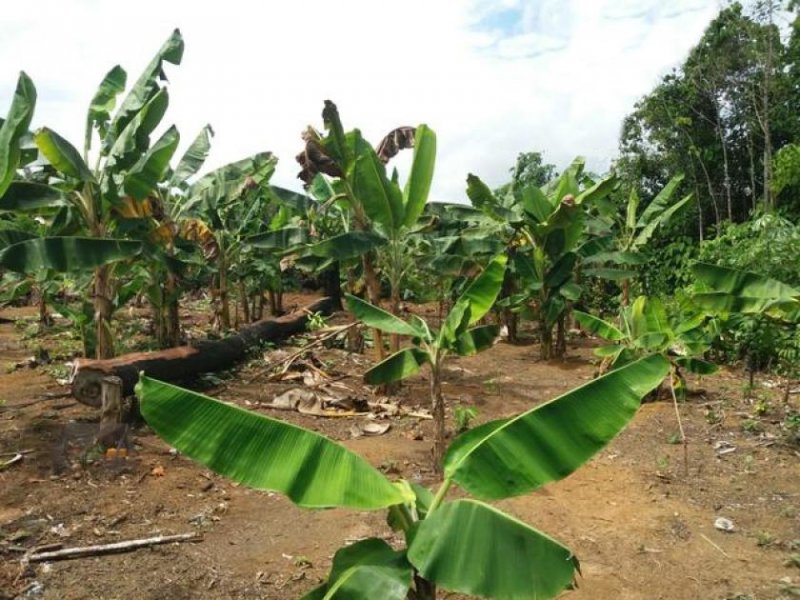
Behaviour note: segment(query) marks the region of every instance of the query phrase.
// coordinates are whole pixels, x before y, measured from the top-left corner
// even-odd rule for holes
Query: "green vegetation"
[[[46,126],[30,132],[37,99],[35,84],[22,72],[0,130],[0,303],[37,305],[39,315],[16,325],[33,347],[44,333],[59,339],[59,352],[106,358],[125,350],[175,346],[184,342],[179,309],[192,297],[212,313],[215,336],[283,310],[283,292],[305,286],[321,289],[368,329],[377,361],[363,373],[365,382],[392,395],[395,383],[426,370],[434,421],[433,466],[442,483],[434,490],[406,481],[392,481],[358,456],[321,435],[142,376],[137,391],[146,422],[172,446],[219,473],[254,488],[279,491],[304,508],[388,509],[390,526],[405,535],[406,547],[396,550],[379,539],[366,539],[336,552],[327,582],[305,598],[434,598],[437,588],[494,598],[552,598],[571,584],[579,563],[567,547],[486,503],[526,493],[571,474],[613,439],[634,416],[641,400],[667,382],[678,419],[677,433],[668,428],[660,440],[687,447],[678,402],[688,399],[686,374],[712,375],[720,365],[745,366],[750,376],[742,387],[752,407],[732,424],[725,402],[707,403],[704,416],[710,428],[731,424],[749,435],[763,435],[770,420],[782,428],[786,443],[800,443],[800,417],[789,396],[800,378],[800,106],[800,3],[790,2],[791,26],[782,33],[771,1],[725,6],[683,63],[637,103],[623,123],[619,155],[607,173],[591,174],[580,156],[562,170],[545,162],[541,150],[522,149],[506,183],[493,190],[475,174],[467,175],[462,204],[429,203],[437,155],[437,135],[427,124],[396,127],[374,147],[357,128],[346,130],[335,103],[325,100],[320,131],[309,125],[298,142],[302,193],[270,184],[279,158],[266,150],[203,173],[215,131],[204,126],[181,157],[173,161],[181,137],[176,127],[163,126],[170,98],[165,71],[181,64],[185,44],[176,29],[130,88],[120,65],[107,71],[90,102],[82,144],[74,145]],[[513,417],[471,426],[478,412],[473,407],[452,407],[456,436],[447,446],[445,361],[490,350],[504,328],[510,343],[536,342],[541,360],[566,360],[570,336],[590,335],[601,366],[594,381]],[[754,375],[767,370],[783,379],[783,405],[759,392]],[[405,300],[438,301],[438,315],[423,319],[403,305]],[[404,178],[388,164],[407,148],[413,152]],[[123,309],[147,308],[146,316],[120,324],[115,317]],[[349,351],[362,348],[359,328],[347,327]],[[498,395],[505,373],[484,380],[485,391]],[[446,500],[453,484],[472,497]],[[308,329],[327,327],[321,314],[312,314]],[[221,383],[220,373],[204,375],[199,383]],[[661,472],[670,468],[669,456],[654,458]],[[753,473],[755,457],[743,457],[744,472]],[[62,367],[50,365],[52,376],[66,376]],[[775,541],[762,532],[759,546]]]

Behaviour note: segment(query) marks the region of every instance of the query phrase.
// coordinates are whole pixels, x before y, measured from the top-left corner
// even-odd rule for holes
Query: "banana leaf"
[[[127,73],[118,65],[110,70],[104,77],[93,97],[88,111],[84,145],[84,155],[87,155],[91,147],[93,130],[96,126],[100,135],[101,139],[106,136],[111,113],[115,107],[117,96],[124,91],[127,80]]]
[[[693,273],[697,279],[708,287],[712,293],[722,293],[738,297],[782,301],[797,300],[800,296],[800,291],[780,281],[763,276],[758,274],[705,263],[696,263],[692,268]]]
[[[408,323],[392,314],[365,301],[355,296],[346,293],[346,301],[348,309],[353,313],[356,318],[364,322],[367,326],[379,329],[387,333],[420,337],[425,335],[425,330]]]
[[[327,582],[307,595],[303,596],[303,600],[327,600],[331,599],[344,600],[366,600],[370,599],[393,600],[404,600],[411,585],[413,571],[403,552],[393,550],[385,541],[375,538],[368,538],[341,549],[334,555],[332,567]]]
[[[215,134],[210,124],[206,125],[196,137],[181,158],[170,179],[170,185],[174,187],[182,186],[187,184],[187,180],[198,172],[204,163],[210,151],[211,145],[210,139]]]
[[[457,500],[442,505],[419,524],[411,540],[407,555],[410,562],[427,579],[448,590],[500,600],[542,600],[554,597],[573,583],[579,563],[570,550],[545,534],[486,504],[470,500]]]
[[[359,257],[366,253],[387,243],[386,238],[375,232],[361,231],[351,231],[342,233],[321,241],[311,246],[310,251],[316,256],[338,260],[344,260]]]
[[[24,72],[20,72],[15,90],[13,99],[6,118],[0,122],[0,197],[2,197],[15,175],[21,157],[20,140],[27,134],[33,114],[37,97],[36,89],[32,81]]]
[[[404,209],[403,224],[407,227],[412,227],[422,213],[428,198],[434,172],[436,153],[436,135],[427,125],[421,124],[416,129],[414,140],[414,154],[411,169],[403,193],[403,201]]]
[[[57,272],[66,272],[92,269],[101,265],[134,257],[142,251],[142,242],[111,239],[75,237],[51,237],[49,238],[32,238],[9,246],[0,251],[0,266],[20,273],[36,273],[44,269],[51,269]]]
[[[177,128],[172,126],[153,144],[127,172],[124,179],[124,191],[138,201],[151,195],[158,182],[162,180],[169,166],[170,161],[177,148],[180,138]]]
[[[19,211],[27,211],[45,208],[54,208],[68,206],[67,201],[63,193],[56,188],[44,184],[22,181],[12,181],[7,190],[0,200],[0,210]]]
[[[609,323],[590,314],[577,310],[573,310],[573,314],[578,322],[589,332],[609,341],[618,341],[624,339],[625,335],[617,328]]]
[[[368,370],[364,375],[364,381],[371,385],[379,385],[393,382],[401,380],[419,372],[421,365],[429,361],[429,355],[425,352],[416,348],[407,348],[396,352]]]
[[[254,413],[184,389],[142,376],[135,390],[141,404],[142,415],[155,432],[178,450],[222,475],[256,489],[263,489],[281,492],[299,506],[307,508],[345,507],[369,510],[382,508],[409,501],[400,490],[365,460],[324,436],[285,422]]]
[[[561,479],[569,475],[610,442],[634,416],[644,395],[658,386],[669,371],[669,363],[662,355],[654,355],[638,360],[509,420],[490,431],[483,426],[469,431],[456,438],[445,456],[444,474],[470,493],[482,499],[499,499],[526,493],[548,482]]]
[[[55,132],[45,126],[37,131],[34,137],[36,144],[40,151],[58,172],[83,182],[93,181],[94,177],[91,171],[84,161],[80,154],[70,143]]]

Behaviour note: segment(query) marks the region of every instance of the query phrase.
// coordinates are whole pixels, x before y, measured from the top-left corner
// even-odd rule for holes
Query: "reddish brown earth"
[[[312,512],[300,510],[278,495],[239,488],[183,457],[170,455],[169,447],[144,427],[131,433],[132,452],[128,459],[107,459],[90,454],[79,460],[96,427],[98,413],[65,397],[45,397],[63,392],[46,367],[12,368],[30,355],[13,323],[0,326],[0,423],[0,464],[17,450],[29,450],[23,461],[0,472],[0,597],[165,599],[198,598],[296,598],[323,580],[336,548],[369,535],[395,540],[382,514],[335,510]],[[755,416],[753,403],[743,398],[744,376],[725,369],[719,375],[690,383],[696,392],[681,408],[689,444],[689,472],[684,474],[683,449],[673,438],[677,428],[672,403],[661,401],[644,405],[632,424],[605,451],[572,476],[532,494],[499,503],[506,510],[571,546],[582,563],[579,590],[563,595],[576,600],[659,599],[765,600],[800,596],[800,569],[789,558],[800,553],[800,484],[797,447],[788,443],[782,424],[787,411],[798,411],[796,394],[784,405],[780,391],[763,379],[753,394],[765,401],[766,413]],[[479,422],[516,414],[590,379],[594,371],[590,340],[577,340],[565,362],[540,362],[537,346],[500,344],[476,357],[451,361],[444,389],[449,402],[449,426],[454,406],[476,406]],[[388,434],[351,440],[350,428],[364,417],[323,418],[257,407],[266,414],[315,429],[343,443],[391,475],[434,485],[430,464],[430,422],[411,417],[392,418]],[[203,533],[201,542],[159,546],[124,554],[24,566],[21,560],[30,549],[53,543],[75,546],[194,531]],[[207,393],[252,407],[297,383],[244,383],[264,367],[256,360]],[[367,398],[372,393],[358,382],[368,358],[323,349],[317,353],[326,370]],[[400,393],[405,406],[426,406],[427,382],[424,373],[405,385]],[[734,533],[717,532],[713,522],[722,515],[734,521]],[[736,450],[718,457],[714,443],[728,441]],[[0,316],[16,318],[33,312],[6,308]],[[25,344],[51,344],[47,337]],[[441,598],[460,598],[443,592]]]

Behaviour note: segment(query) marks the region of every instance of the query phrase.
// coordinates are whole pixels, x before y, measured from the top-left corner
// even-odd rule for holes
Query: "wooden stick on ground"
[[[126,552],[141,548],[160,544],[201,541],[203,537],[196,533],[183,534],[164,536],[157,536],[149,538],[132,540],[100,545],[67,548],[49,552],[41,552],[32,554],[27,557],[27,562],[38,562],[64,560],[115,553]]]

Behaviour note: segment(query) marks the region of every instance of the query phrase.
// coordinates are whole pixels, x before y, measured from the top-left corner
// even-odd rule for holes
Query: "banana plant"
[[[469,174],[467,193],[473,205],[487,213],[494,221],[508,224],[512,229],[508,247],[513,250],[513,264],[520,288],[514,296],[516,302],[521,304],[534,303],[539,327],[542,359],[562,357],[565,351],[564,322],[569,305],[580,297],[582,289],[576,280],[576,271],[579,261],[578,248],[585,236],[585,222],[590,206],[604,198],[613,191],[617,181],[614,173],[595,182],[583,175],[585,160],[577,157],[562,175],[541,187],[529,185],[520,190],[513,187],[500,199],[475,175]],[[558,324],[558,337],[554,345],[553,329]]]
[[[491,346],[498,333],[498,327],[494,325],[475,326],[491,309],[499,293],[505,273],[506,257],[501,255],[491,261],[482,274],[475,279],[456,302],[444,321],[439,331],[432,330],[426,321],[414,315],[407,322],[350,294],[346,296],[348,308],[356,317],[369,326],[390,334],[412,336],[413,346],[398,351],[368,370],[364,376],[366,383],[377,385],[398,381],[417,373],[422,365],[428,364],[431,370],[430,395],[434,426],[433,459],[436,472],[441,473],[445,442],[445,423],[444,400],[442,393],[442,375],[445,359],[452,354],[463,356],[472,355]]]
[[[375,150],[363,137],[358,129],[345,133],[337,107],[330,101],[326,101],[322,116],[327,133],[325,137],[310,127],[304,132],[305,149],[297,158],[303,169],[298,176],[308,185],[319,172],[332,178],[333,200],[343,203],[351,213],[352,229],[341,234],[336,241],[336,246],[349,245],[351,238],[356,239],[363,250],[365,234],[370,238],[369,248],[361,251],[362,267],[370,302],[377,306],[380,304],[380,283],[375,253],[379,247],[384,256],[391,294],[391,311],[396,314],[399,308],[402,280],[410,263],[404,254],[407,236],[413,231],[427,201],[433,175],[436,151],[436,135],[427,125],[396,128],[385,137]],[[386,163],[400,151],[407,148],[414,148],[412,164],[406,183],[401,188],[396,170],[390,178],[386,172]],[[375,340],[380,360],[384,357],[382,335],[376,330]],[[399,348],[399,338],[392,337],[393,350]]]
[[[706,313],[694,311],[687,315],[669,315],[660,299],[640,296],[629,306],[622,306],[620,310],[621,328],[590,314],[577,310],[573,312],[576,319],[585,329],[611,343],[594,350],[595,355],[604,359],[601,371],[609,367],[615,369],[643,356],[659,355],[670,365],[669,383],[681,441],[684,449],[684,468],[688,473],[688,442],[683,428],[678,401],[678,397],[685,397],[686,383],[682,370],[699,375],[714,374],[719,369],[716,365],[701,358],[707,352],[718,333],[716,321],[709,321]]]
[[[26,73],[20,72],[11,105],[6,118],[0,121],[0,199],[4,195],[14,179],[22,157],[21,141],[28,131],[35,107],[37,96],[35,86]]]
[[[29,239],[4,249],[0,255],[0,265],[13,270],[29,273],[48,268],[58,272],[94,269],[93,291],[98,358],[108,358],[114,354],[114,341],[111,325],[115,284],[114,263],[137,256],[143,248],[139,241],[116,238],[119,215],[113,210],[128,198],[139,200],[146,198],[160,181],[179,142],[179,134],[174,126],[169,128],[151,145],[150,138],[164,116],[169,102],[163,63],[180,64],[184,47],[180,32],[175,30],[145,69],[112,117],[118,96],[125,90],[127,74],[117,65],[106,74],[90,104],[82,153],[56,132],[44,126],[34,134],[35,146],[54,174],[46,183],[18,182],[11,185],[0,200],[0,207],[35,210],[45,207],[62,207],[72,225],[69,234]],[[94,165],[89,167],[94,138],[101,140],[94,154]]]
[[[584,269],[583,275],[621,281],[623,306],[629,306],[630,288],[630,280],[635,274],[635,269],[648,261],[642,252],[658,228],[690,202],[694,196],[690,193],[672,204],[672,197],[684,178],[684,174],[677,174],[667,184],[652,200],[643,211],[639,211],[640,199],[635,189],[631,189],[625,208],[624,214],[620,219],[615,205],[599,206],[601,214],[617,221],[615,225],[617,232],[613,249],[589,254],[583,258]]]
[[[663,356],[653,355],[638,360],[512,418],[491,421],[458,436],[445,453],[444,480],[436,491],[404,480],[391,481],[361,457],[318,433],[143,376],[136,387],[143,416],[156,433],[174,448],[220,474],[248,486],[283,493],[298,506],[311,509],[343,507],[359,510],[387,509],[389,525],[405,534],[406,546],[396,551],[379,538],[368,538],[337,551],[327,581],[303,597],[308,600],[340,598],[402,600],[408,597],[420,600],[435,600],[437,587],[457,593],[504,600],[547,600],[574,584],[580,565],[573,552],[559,541],[490,505],[488,501],[520,496],[571,474],[610,442],[633,419],[642,397],[657,386],[670,369]],[[464,490],[456,500],[446,498],[453,484]]]

